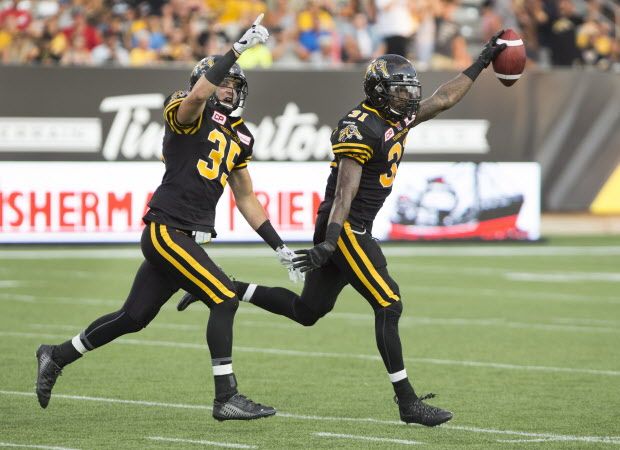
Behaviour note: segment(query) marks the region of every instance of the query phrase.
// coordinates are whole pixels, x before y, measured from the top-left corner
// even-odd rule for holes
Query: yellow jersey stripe
[[[175,108],[178,107],[183,100],[183,98],[179,98],[172,101],[166,105],[165,109],[164,110],[164,115],[166,115],[170,110]]]
[[[381,296],[370,282],[362,272],[350,253],[346,247],[342,238],[339,238],[337,244],[342,253],[352,269],[358,278],[371,293],[374,296],[378,303],[385,307],[390,305],[386,302],[385,302]]]
[[[170,238],[165,225],[160,225],[160,231],[163,238],[167,245],[182,258],[192,266],[195,270],[206,278],[226,296],[230,298],[234,297],[235,293],[231,291],[225,286],[212,274],[181,247]]]
[[[365,103],[362,103],[362,107],[376,114],[378,117],[387,122],[392,126],[396,126],[397,124],[397,122],[393,122],[384,118],[379,111],[366,105]]]
[[[399,297],[393,292],[379,273],[378,273],[357,241],[357,239],[352,231],[351,227],[349,222],[345,222],[344,227],[346,236],[347,236],[352,244],[355,251],[361,259],[367,269],[375,280],[388,296],[390,298],[394,300],[399,300]]]
[[[157,240],[155,229],[156,224],[151,221],[150,228],[151,226],[150,237],[157,251],[181,273],[195,284],[203,291],[216,303],[222,303],[223,300],[219,298],[216,294],[203,283],[193,275],[166,251]]]
[[[365,150],[361,149],[351,148],[345,148],[343,149],[332,150],[334,154],[349,153],[357,153],[365,155],[369,157],[371,156],[369,152]]]
[[[176,118],[176,113],[180,105],[184,98],[180,98],[173,101],[168,104],[164,110],[164,118],[168,123],[176,134],[195,134],[199,129],[202,123],[202,113],[195,122],[187,125],[179,123]]]
[[[373,148],[365,144],[359,143],[342,143],[338,144],[332,145],[332,149],[345,148],[361,148],[366,149],[371,153],[373,153]]]
[[[234,127],[242,123],[243,123],[243,119],[241,118],[236,122],[232,123],[231,126]]]

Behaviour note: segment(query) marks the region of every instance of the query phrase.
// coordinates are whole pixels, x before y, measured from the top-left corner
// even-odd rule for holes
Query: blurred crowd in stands
[[[620,72],[620,5],[618,0],[269,0],[135,0],[0,0],[0,63],[5,64],[150,66],[161,64],[191,64],[206,55],[224,53],[261,12],[266,14],[263,23],[270,30],[271,38],[267,45],[255,47],[241,56],[240,63],[244,68],[281,68],[336,67],[346,64],[362,64],[383,53],[396,53],[409,57],[421,69],[459,70],[468,66],[485,41],[501,28],[511,28],[519,32],[525,41],[529,64],[543,66],[591,66]]]

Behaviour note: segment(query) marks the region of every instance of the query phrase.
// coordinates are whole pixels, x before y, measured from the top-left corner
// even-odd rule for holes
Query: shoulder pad
[[[181,98],[185,98],[190,93],[188,92],[189,91],[180,90],[173,92],[164,102],[164,106],[171,102],[172,101]]]

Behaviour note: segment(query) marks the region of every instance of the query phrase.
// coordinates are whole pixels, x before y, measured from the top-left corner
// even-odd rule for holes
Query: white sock
[[[212,366],[214,376],[219,376],[231,374],[233,373],[232,364],[233,363],[229,363],[229,364],[220,365],[216,365]]]
[[[77,336],[73,337],[71,342],[74,348],[81,354],[85,354],[88,350],[83,344],[81,340],[80,335],[75,335]]]
[[[257,287],[257,284],[249,284],[248,287],[241,300],[245,302],[250,302],[253,295]]]
[[[407,374],[406,369],[393,373],[389,373],[390,382],[395,383],[406,378],[407,378]]]

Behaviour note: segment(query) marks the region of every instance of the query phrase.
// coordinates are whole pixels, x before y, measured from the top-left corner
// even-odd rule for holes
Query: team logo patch
[[[394,132],[393,128],[390,128],[385,132],[384,137],[384,141],[386,141],[386,142],[394,136]]]
[[[226,116],[216,111],[214,111],[212,118],[213,121],[222,125],[226,122]]]
[[[237,130],[237,134],[241,142],[245,144],[245,145],[249,145],[251,141],[251,138],[248,136],[238,131]]]
[[[354,137],[358,140],[362,140],[362,135],[355,124],[348,125],[339,132],[339,136],[338,141],[343,142],[350,139]]]
[[[373,74],[381,75],[385,78],[389,78],[389,74],[387,68],[387,62],[383,59],[377,59],[370,63],[367,69],[366,76],[370,73],[375,73]]]

